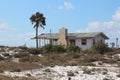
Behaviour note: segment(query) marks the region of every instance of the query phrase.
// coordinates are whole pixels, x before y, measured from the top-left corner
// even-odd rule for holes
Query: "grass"
[[[6,70],[13,71],[20,70],[18,71],[27,70],[34,69],[42,67],[41,66],[35,63],[23,62],[25,63],[21,62],[19,63],[7,61],[0,61],[0,71]]]
[[[102,59],[103,57],[102,56],[104,55],[91,53],[90,54],[86,53],[77,53],[71,52],[73,53],[65,53],[57,54],[57,53],[43,54],[43,57],[40,57],[39,60],[40,64],[42,64],[46,66],[53,66],[57,65],[61,66],[62,65],[67,66],[68,65],[72,66],[76,66],[79,65],[77,66],[82,65],[92,65],[92,62],[96,61],[100,61],[104,59]]]
[[[117,63],[118,61],[117,59],[112,57],[113,53],[118,54],[116,53],[120,53],[120,49],[112,50],[111,51],[104,54],[101,54],[96,51],[92,50],[88,50],[77,52],[72,51],[70,52],[57,52],[45,53],[41,55],[43,56],[39,57],[38,54],[42,53],[41,51],[45,52],[43,50],[39,49],[38,50],[33,48],[19,47],[11,47],[7,49],[9,50],[13,50],[14,53],[16,49],[18,53],[17,53],[13,55],[5,54],[3,55],[8,57],[9,61],[6,61],[2,59],[2,56],[0,59],[3,61],[0,61],[0,70],[2,71],[4,68],[5,70],[10,69],[7,66],[11,67],[13,71],[17,69],[21,69],[20,70],[22,69],[17,66],[17,65],[26,65],[26,66],[29,64],[27,63],[32,63],[31,65],[33,65],[33,63],[41,64],[41,65],[48,66],[54,66],[56,65],[61,66],[61,65],[65,66],[69,65],[70,66],[80,66],[82,65],[87,66],[87,65],[91,66],[95,66],[95,65],[91,63],[94,62],[99,61],[110,64]],[[19,58],[19,63],[11,62],[10,62],[12,57]],[[26,69],[27,69],[27,67],[25,67],[23,66],[23,70]],[[108,56],[108,58],[103,57],[105,56]],[[28,67],[29,67],[28,69],[30,68],[31,69],[29,65]],[[3,69],[1,68],[2,66],[3,68]],[[3,49],[5,48],[0,48]],[[13,66],[14,65],[16,66]]]
[[[37,80],[37,79],[30,77],[22,77],[14,78],[2,75],[0,75],[0,80]]]

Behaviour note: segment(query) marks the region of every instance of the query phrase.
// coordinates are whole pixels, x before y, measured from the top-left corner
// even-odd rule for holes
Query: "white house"
[[[110,39],[102,32],[96,32],[82,33],[68,33],[67,29],[63,28],[59,30],[59,33],[44,33],[40,35],[39,36],[39,45],[53,44],[58,45],[62,45],[66,46],[70,44],[74,44],[74,45],[79,47],[84,50],[87,49],[92,48],[90,47],[97,43],[105,43],[105,40],[108,39]]]

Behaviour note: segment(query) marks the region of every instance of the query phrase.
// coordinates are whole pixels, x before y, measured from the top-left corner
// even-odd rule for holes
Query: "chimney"
[[[66,30],[63,26],[63,28],[59,30],[59,35],[58,44],[60,45],[64,45],[66,48],[67,44],[67,28]]]

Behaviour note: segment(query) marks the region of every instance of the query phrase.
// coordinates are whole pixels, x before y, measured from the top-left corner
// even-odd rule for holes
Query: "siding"
[[[81,48],[82,50],[89,49],[92,45],[92,40],[94,39],[85,39],[87,40],[87,44],[86,45],[82,45],[82,40],[80,39],[76,39],[75,43],[76,45],[77,46]]]
[[[101,42],[102,39],[102,43],[105,43],[105,39],[100,35],[97,36],[93,37],[95,38],[85,39],[87,40],[87,44],[86,45],[82,45],[82,40],[80,39],[76,39],[75,41],[75,45],[79,47],[83,50],[90,49],[93,45],[93,39],[95,39],[95,43]]]

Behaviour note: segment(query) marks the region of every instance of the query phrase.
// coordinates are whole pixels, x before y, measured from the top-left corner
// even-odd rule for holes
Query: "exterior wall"
[[[94,39],[85,39],[87,40],[87,44],[86,45],[82,45],[82,39],[76,39],[75,44],[77,46],[83,50],[89,49],[92,45],[92,41],[93,42],[92,40]]]
[[[105,43],[105,39],[101,36],[99,35],[93,38],[85,39],[87,40],[87,44],[86,45],[82,45],[82,39],[76,39],[75,41],[75,45],[79,47],[83,50],[90,49],[93,45],[93,39],[95,39],[95,43],[99,43],[100,41],[100,44],[102,39],[102,43]]]
[[[94,36],[95,42],[96,43],[101,43],[101,39],[103,44],[104,42],[105,44],[105,39],[101,36],[99,35],[95,37]]]
[[[67,44],[67,38],[66,40],[67,36],[67,29],[63,28],[61,30],[60,28],[59,34],[58,45],[64,45],[66,48]]]

